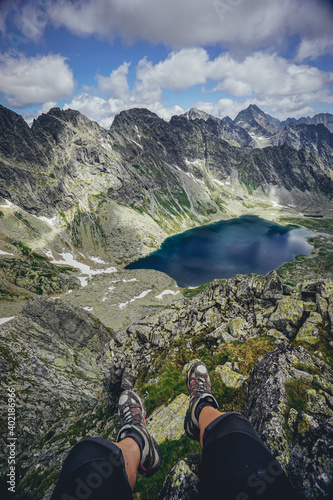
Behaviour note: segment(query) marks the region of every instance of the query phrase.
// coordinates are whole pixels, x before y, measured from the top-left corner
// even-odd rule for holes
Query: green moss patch
[[[307,389],[312,388],[310,383],[300,379],[293,379],[285,383],[285,387],[287,396],[287,403],[286,414],[289,414],[290,409],[293,408],[298,412],[308,412],[308,402]]]
[[[154,409],[161,405],[166,403],[169,399],[173,399],[178,395],[182,393],[187,393],[185,376],[180,372],[175,370],[162,373],[157,383],[153,384],[145,384],[141,387],[139,392],[142,397],[147,394],[144,400],[148,417]]]
[[[134,491],[134,498],[137,498],[141,500],[153,500],[157,498],[159,492],[162,488],[164,482],[170,471],[176,464],[179,459],[186,458],[188,457],[190,453],[200,453],[201,449],[200,444],[184,436],[178,440],[172,441],[167,440],[160,445],[162,460],[161,466],[157,473],[151,478],[147,479],[142,476],[138,476],[137,482]]]
[[[310,344],[302,340],[298,341],[294,341],[290,343],[294,346],[301,346],[318,357],[320,360],[324,361],[333,368],[333,348],[331,344],[332,338],[329,327],[327,325],[327,329],[318,326],[319,334],[319,338],[317,342],[313,344]]]

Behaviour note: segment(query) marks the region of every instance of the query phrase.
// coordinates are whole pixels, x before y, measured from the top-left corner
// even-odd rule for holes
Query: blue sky
[[[146,107],[166,119],[194,106],[221,118],[228,115],[234,118],[239,111],[254,103],[266,112],[281,119],[291,116],[313,115],[319,112],[333,112],[333,2],[329,0],[3,0],[0,4],[0,102],[24,116],[28,122],[54,106],[77,109],[106,128],[110,126],[115,115],[124,109],[135,107]]]

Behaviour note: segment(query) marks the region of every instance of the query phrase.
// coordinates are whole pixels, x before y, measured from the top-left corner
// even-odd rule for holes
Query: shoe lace
[[[122,424],[129,424],[133,423],[133,421],[136,423],[141,422],[142,418],[141,415],[141,411],[137,406],[131,405],[126,405],[128,406],[124,407],[121,413]]]
[[[197,376],[191,380],[189,384],[190,388],[189,387],[189,392],[191,396],[196,393],[196,394],[200,394],[208,392],[210,392],[210,387],[207,381],[204,377],[200,376]]]

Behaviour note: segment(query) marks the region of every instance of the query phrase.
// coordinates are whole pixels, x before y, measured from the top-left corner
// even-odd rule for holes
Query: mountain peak
[[[206,121],[209,119],[219,120],[217,118],[212,115],[201,110],[199,110],[195,108],[191,108],[191,109],[185,112],[184,114],[180,115],[181,116],[186,118],[189,120],[202,119]]]
[[[270,121],[266,115],[259,107],[254,104],[250,104],[248,108],[240,112],[235,118],[234,123],[240,126],[246,130],[252,136],[259,136],[268,137],[277,132],[278,129],[275,124],[270,123]]]
[[[247,109],[248,110],[249,110],[259,113],[264,114],[264,113],[258,106],[254,104],[250,104]]]

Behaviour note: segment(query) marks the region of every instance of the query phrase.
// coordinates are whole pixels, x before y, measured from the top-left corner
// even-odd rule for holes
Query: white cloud
[[[22,53],[12,52],[8,52],[4,54],[0,54],[0,92],[4,93],[6,102],[11,106],[20,108],[31,105],[41,104],[50,101],[57,101],[65,98],[71,95],[74,89],[74,83],[73,74],[64,57],[57,55],[26,57]]]
[[[162,43],[174,47],[222,44],[226,47],[245,51],[246,53],[264,46],[285,47],[286,39],[295,35],[311,38],[327,36],[331,38],[333,13],[329,2],[319,2],[315,0],[257,0],[251,2],[247,0],[170,0],[98,0],[83,0],[77,1],[61,0],[50,6],[48,13],[53,24],[66,27],[73,32],[80,35],[97,35],[111,40],[119,36],[127,42],[132,42],[139,39],[157,43]]]
[[[289,97],[290,102],[294,99],[299,100],[303,98],[313,100],[317,98],[316,93],[321,92],[320,97],[323,97],[322,91],[333,82],[333,73],[329,73],[308,65],[298,65],[274,54],[272,55],[262,52],[256,52],[244,59],[236,59],[228,53],[223,53],[211,61],[207,52],[201,48],[196,49],[184,49],[178,52],[172,52],[167,59],[154,65],[146,59],[140,61],[137,71],[137,87],[144,87],[148,94],[153,89],[157,92],[163,89],[174,90],[186,90],[195,85],[216,82],[215,91],[219,90],[235,97],[244,97],[251,96],[251,99],[267,97],[278,98]]]
[[[154,112],[164,119],[169,120],[173,115],[182,113],[185,111],[179,106],[168,106],[158,101],[152,101],[149,103],[141,101],[129,94],[126,99],[117,99],[111,98],[107,100],[85,93],[74,97],[71,102],[65,104],[64,109],[68,109],[69,108],[78,110],[87,117],[98,122],[102,126],[107,129],[109,128],[113,121],[115,115],[121,112],[121,111],[133,108],[149,108],[150,111]]]
[[[233,58],[228,54],[223,54],[214,60],[207,69],[207,76],[214,80],[222,80],[215,89],[225,91],[237,97],[247,95],[254,93],[263,95],[278,96],[284,96],[297,95],[309,92],[313,92],[321,89],[333,82],[333,73],[329,73],[308,65],[298,65],[274,54],[272,55],[260,52],[257,52],[252,55],[247,57],[243,60],[237,60]]]
[[[120,66],[116,69],[112,71],[109,77],[105,77],[101,75],[97,75],[98,87],[102,94],[111,95],[117,98],[121,98],[125,96],[129,93],[129,89],[127,79],[128,71],[131,63],[125,62]]]
[[[207,77],[207,68],[209,64],[209,57],[207,52],[202,48],[194,48],[190,49],[184,49],[177,52],[173,52],[164,60],[154,65],[149,61],[146,58],[140,61],[137,71],[137,77],[145,86],[150,87],[156,85],[173,90],[185,90],[194,85],[206,83]]]
[[[327,87],[333,80],[333,73],[324,72],[305,64],[298,65],[276,55],[270,55],[259,51],[242,60],[234,58],[228,53],[224,53],[212,60],[203,48],[194,48],[171,52],[166,59],[154,64],[146,58],[142,59],[136,67],[136,78],[133,88],[129,87],[127,79],[130,63],[125,62],[111,73],[108,78],[98,74],[99,89],[110,98],[108,99],[96,96],[90,91],[77,95],[65,106],[77,109],[90,118],[97,121],[107,129],[110,125],[115,115],[125,109],[136,107],[146,107],[166,119],[183,111],[182,107],[169,105],[163,94],[169,90],[181,92],[199,84],[216,83],[215,88],[209,95],[222,91],[228,96],[213,102],[197,101],[196,107],[221,118],[228,115],[234,118],[238,112],[252,103],[256,104],[264,110],[282,118],[292,115],[315,114],[313,104],[317,102],[331,103],[333,97]]]
[[[38,42],[42,36],[45,28],[49,21],[49,17],[43,7],[42,2],[38,2],[24,4],[20,11],[18,11],[15,17],[15,22],[17,26],[20,30],[23,37],[25,37],[30,41]]]
[[[298,61],[302,61],[306,59],[315,59],[318,57],[328,53],[333,54],[333,38],[323,37],[325,38],[311,39],[306,39],[302,40],[298,49],[296,60]]]
[[[0,31],[4,34],[6,31],[6,19],[13,6],[13,0],[3,0],[0,4]]]

